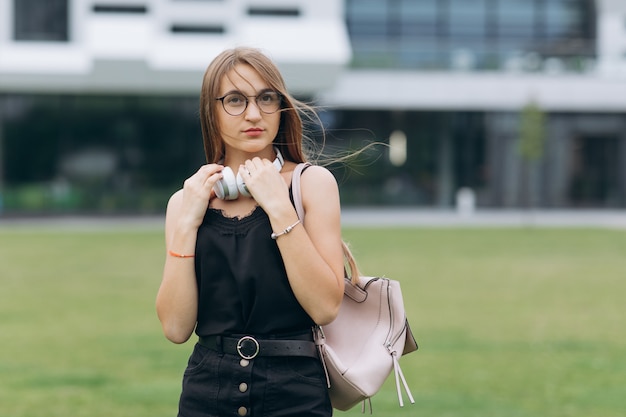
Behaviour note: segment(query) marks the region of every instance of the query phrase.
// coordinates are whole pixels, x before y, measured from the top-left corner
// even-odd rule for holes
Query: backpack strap
[[[292,175],[291,188],[294,205],[299,219],[304,225],[304,219],[305,213],[302,200],[301,184],[300,183],[301,175],[304,170],[312,164],[306,162],[304,163],[299,163],[294,170]],[[318,325],[314,325],[312,329],[314,340],[317,347],[324,372],[326,378],[327,388],[331,387],[330,377],[328,371],[325,359],[324,351],[325,337],[322,327]]]
[[[291,185],[294,204],[298,217],[304,225],[304,219],[305,213],[302,200],[302,195],[300,181],[301,175],[304,170],[312,164],[306,162],[304,163],[299,163],[294,170],[292,176],[292,180]]]

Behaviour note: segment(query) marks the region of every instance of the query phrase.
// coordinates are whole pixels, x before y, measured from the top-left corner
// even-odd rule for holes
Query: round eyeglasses
[[[237,92],[229,93],[221,97],[215,99],[221,101],[224,109],[229,115],[236,116],[243,114],[247,107],[249,102],[248,98],[254,97],[256,105],[260,111],[267,114],[271,114],[276,112],[279,110],[282,103],[282,95],[275,91],[265,91],[255,96],[245,96],[244,94]]]

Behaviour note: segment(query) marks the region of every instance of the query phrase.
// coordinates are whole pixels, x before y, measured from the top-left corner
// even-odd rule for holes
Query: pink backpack
[[[371,409],[371,397],[377,393],[389,375],[394,371],[397,392],[400,406],[404,406],[401,389],[401,383],[411,403],[415,403],[399,364],[399,357],[417,350],[417,345],[406,318],[400,283],[386,277],[360,277],[346,278],[344,296],[338,316],[331,324],[315,328],[315,338],[326,373],[330,396],[333,407],[340,410],[347,410],[363,401],[363,412],[365,408],[365,400],[369,400]],[[292,190],[294,202],[299,219],[304,223],[304,213],[300,185],[300,176],[304,168],[310,164],[302,163],[295,168],[292,180]]]

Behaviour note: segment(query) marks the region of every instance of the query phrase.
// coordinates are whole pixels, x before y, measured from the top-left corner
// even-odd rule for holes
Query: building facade
[[[480,207],[574,207],[619,208],[626,207],[626,3],[620,0],[320,0],[145,0],[133,2],[111,0],[0,0],[0,180],[5,208],[26,207],[49,209],[160,210],[163,198],[203,161],[196,109],[201,76],[210,59],[224,48],[244,44],[265,49],[282,68],[290,89],[300,97],[318,104],[326,132],[312,131],[330,156],[375,144],[343,166],[333,166],[346,204],[452,207],[460,190],[473,193]]]
[[[406,0],[375,1],[347,0],[346,19],[353,49],[352,67],[344,73],[331,91],[321,94],[321,101],[341,113],[347,121],[338,123],[337,129],[369,128],[378,140],[400,133],[407,137],[407,161],[402,169],[388,170],[383,187],[388,198],[443,207],[453,206],[458,190],[469,188],[474,191],[479,205],[493,207],[625,207],[626,193],[626,2],[613,0]],[[540,113],[542,127],[537,138],[539,150],[533,153],[523,152],[531,118],[525,117],[533,107]]]

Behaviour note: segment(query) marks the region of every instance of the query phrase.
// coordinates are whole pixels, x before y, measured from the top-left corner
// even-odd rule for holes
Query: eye
[[[279,99],[278,93],[270,91],[269,92],[265,92],[260,95],[258,99],[259,103],[269,104],[277,102]]]
[[[233,93],[228,95],[224,98],[224,100],[225,104],[233,106],[237,106],[242,105],[246,102],[246,98],[242,95],[237,93]]]

